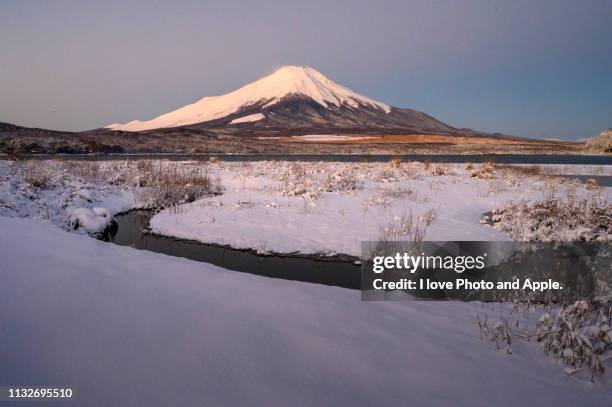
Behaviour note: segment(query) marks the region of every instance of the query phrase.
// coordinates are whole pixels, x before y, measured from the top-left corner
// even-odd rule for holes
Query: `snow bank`
[[[60,161],[53,160],[45,161],[29,161],[15,162],[0,160],[0,216],[28,217],[47,220],[62,227],[69,223],[73,212],[79,208],[104,207],[112,214],[128,210],[136,206],[133,190],[123,178],[124,164],[116,162]],[[33,168],[49,180],[44,187],[32,185],[28,180],[28,175]],[[93,177],[86,177],[81,174],[84,170],[81,166],[86,167]]]
[[[361,303],[358,292],[334,287],[271,279],[224,270],[214,266],[109,244],[81,235],[66,233],[48,224],[0,217],[0,301],[0,383],[71,385],[76,391],[75,405],[116,406],[286,405],[389,406],[405,405],[502,406],[538,405],[571,406],[600,406],[612,404],[612,383],[608,375],[592,384],[565,378],[562,367],[542,354],[538,344],[515,341],[512,355],[494,351],[490,343],[481,341],[475,320],[474,304],[445,302]]]
[[[113,217],[107,208],[95,207],[91,209],[87,208],[78,208],[73,211],[70,217],[70,226],[74,229],[81,229],[91,234],[101,233],[112,223]]]

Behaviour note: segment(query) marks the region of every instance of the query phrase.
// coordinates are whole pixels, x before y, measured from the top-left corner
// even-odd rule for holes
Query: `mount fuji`
[[[398,132],[405,133],[452,134],[462,132],[425,114],[411,109],[397,108],[368,98],[332,81],[313,68],[296,66],[284,66],[268,76],[221,96],[204,97],[198,101],[152,119],[143,121],[137,120],[122,124],[116,123],[105,127],[110,130],[138,132],[181,127],[191,129],[209,130],[232,134],[302,134],[312,132],[375,133],[387,134]]]
[[[121,124],[117,123],[101,128],[78,132],[57,131],[0,123],[0,153],[101,154],[142,153],[219,154],[269,154],[280,155],[303,154],[430,154],[507,153],[536,152],[540,153],[573,152],[581,149],[584,144],[528,139],[496,133],[490,134],[465,128],[454,128],[422,112],[410,109],[394,107],[361,95],[329,79],[311,67],[286,66],[265,77],[224,95],[203,98],[193,103],[149,120],[136,120]]]

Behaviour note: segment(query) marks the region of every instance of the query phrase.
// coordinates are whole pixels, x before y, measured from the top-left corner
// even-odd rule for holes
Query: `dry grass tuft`
[[[488,163],[485,163],[484,165],[472,172],[471,173],[471,177],[481,179],[490,179],[494,178],[494,166]]]
[[[157,164],[148,169],[148,171],[140,174],[139,180],[139,184],[142,188],[136,190],[135,194],[136,198],[143,206],[163,208],[178,204],[192,202],[198,199],[209,196],[217,195],[223,192],[223,188],[220,179],[211,180],[205,167],[201,166],[197,166],[190,168],[182,168],[173,165],[165,166],[161,164]]]
[[[51,179],[49,171],[43,163],[35,161],[30,161],[25,163],[23,167],[23,180],[28,184],[35,188],[41,189],[45,189],[49,187],[51,182]]]
[[[401,167],[401,157],[397,156],[394,156],[390,161],[390,166],[397,169]]]
[[[439,207],[437,208],[431,208],[426,211],[423,215],[422,219],[426,226],[429,226],[435,222],[438,217],[440,209]]]
[[[411,248],[416,249],[420,248],[425,240],[427,224],[422,218],[413,216],[412,212],[408,213],[404,212],[401,217],[395,217],[392,221],[385,225],[380,227],[379,234],[379,247],[384,247],[386,243],[391,243],[400,241],[405,242],[410,242]]]
[[[554,197],[554,192],[549,192],[544,200],[531,204],[524,203],[510,204],[502,208],[494,210],[492,218],[493,226],[509,234],[514,240],[525,241],[609,241],[612,236],[612,206],[605,200],[601,199],[594,195],[589,199],[577,200],[571,192],[565,200],[561,200]]]
[[[521,165],[501,164],[497,164],[493,166],[495,169],[519,175],[535,177],[536,176],[547,175],[551,175],[550,172],[539,165]]]
[[[441,176],[446,175],[448,171],[446,167],[438,165],[436,166],[435,166],[431,172],[432,175],[437,176]]]

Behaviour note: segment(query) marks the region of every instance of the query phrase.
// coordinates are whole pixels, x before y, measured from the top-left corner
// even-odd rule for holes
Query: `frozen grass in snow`
[[[578,301],[568,304],[549,303],[545,304],[533,304],[528,301],[515,301],[510,309],[507,304],[491,303],[482,303],[477,306],[476,317],[481,339],[493,342],[496,350],[502,350],[509,354],[513,354],[513,344],[518,341],[539,343],[544,353],[560,363],[566,365],[565,372],[568,378],[594,382],[608,379],[602,375],[612,367],[612,297],[608,286],[607,294],[598,297],[593,301]]]
[[[225,188],[223,195],[206,199],[178,210],[164,210],[152,219],[153,230],[158,233],[206,242],[227,244],[239,248],[257,249],[263,245],[273,253],[343,253],[359,256],[360,241],[377,241],[381,236],[380,230],[408,213],[427,222],[425,240],[508,240],[513,236],[480,223],[483,213],[516,201],[537,202],[552,188],[559,197],[573,196],[577,199],[585,199],[591,195],[589,188],[572,180],[552,177],[551,173],[559,174],[560,169],[550,170],[548,165],[538,169],[496,165],[489,163],[468,165],[458,164],[402,163],[396,159],[388,163],[288,162],[278,161],[243,163],[217,163],[209,170],[220,177]],[[600,191],[603,200],[609,202],[611,191],[607,188]],[[579,165],[579,171],[605,171]],[[565,166],[563,170],[567,172],[572,169]]]
[[[509,204],[492,211],[491,221],[494,227],[510,234],[514,240],[529,241],[610,241],[612,237],[612,205],[599,194],[593,193],[589,199],[577,199],[571,191],[564,200],[556,198],[550,190],[545,199],[532,203],[522,202]]]
[[[63,227],[71,228],[77,224],[94,233],[98,231],[96,227],[103,227],[110,222],[109,216],[99,214],[114,214],[131,208],[135,206],[132,190],[123,183],[117,182],[115,178],[121,176],[123,163],[114,163],[110,165],[94,162],[76,162],[59,160],[41,161],[0,161],[0,216],[28,217],[47,220]],[[93,212],[93,208],[101,208],[98,214]]]
[[[109,161],[105,162],[57,160],[41,161],[0,161],[0,216],[31,217],[48,220],[71,229],[76,227],[89,233],[98,233],[111,222],[113,214],[137,207],[166,207],[221,193],[223,189],[219,177],[209,177],[206,166],[184,162],[176,163],[161,160],[121,161]]]
[[[433,240],[499,240],[513,237],[479,223],[483,213],[513,202],[534,202],[555,194],[562,200],[571,192],[577,200],[586,199],[592,191],[600,193],[603,202],[610,202],[610,189],[592,185],[577,185],[574,181],[551,177],[556,174],[569,172],[606,174],[610,172],[606,167],[582,166],[512,166],[488,164],[465,165],[405,163],[395,159],[388,163],[286,162],[278,161],[243,163],[219,162],[174,162],[162,160],[116,161],[50,161],[0,162],[0,215],[38,217],[64,226],[69,225],[73,210],[82,208],[104,207],[112,214],[136,207],[170,208],[154,218],[153,224],[160,233],[204,241],[255,249],[263,245],[273,252],[336,253],[358,254],[360,240],[377,240],[380,228],[405,213],[431,219],[426,238]],[[192,201],[197,203],[182,208],[174,206]]]

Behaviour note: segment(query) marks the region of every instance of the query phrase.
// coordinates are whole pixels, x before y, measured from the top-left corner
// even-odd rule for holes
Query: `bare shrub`
[[[276,180],[282,182],[282,189],[281,191],[284,196],[299,196],[314,199],[318,198],[319,194],[319,189],[315,182],[313,174],[308,174],[306,167],[302,163],[294,162],[288,166],[282,167],[280,169],[275,177]],[[310,167],[313,172],[315,168]]]
[[[545,353],[552,354],[558,359],[574,368],[590,370],[592,381],[594,376],[604,372],[604,362],[612,352],[612,330],[610,326],[612,322],[612,300],[578,301],[573,304],[555,307],[551,311],[552,317],[548,312],[542,315],[537,324],[536,329],[537,340],[542,343]]]
[[[45,167],[44,163],[34,161],[26,163],[23,167],[23,180],[28,184],[35,188],[41,189],[45,189],[50,186],[51,180],[49,169]]]
[[[221,178],[218,174],[213,180],[211,194],[214,195],[218,195],[223,193],[224,191],[224,187],[223,187]]]
[[[511,355],[512,347],[513,327],[517,328],[516,336],[520,339],[528,342],[534,339],[540,343],[545,354],[553,357],[558,361],[570,366],[565,370],[568,376],[582,376],[584,372],[591,381],[605,372],[605,362],[612,359],[612,298],[609,294],[590,301],[577,301],[571,304],[544,303],[538,306],[524,301],[515,302],[509,315],[500,315],[499,319],[490,327],[486,314],[483,318],[477,313],[476,317],[482,339],[487,339],[496,343],[497,350],[506,344],[506,351]],[[527,316],[531,309],[541,312],[540,318],[533,324]],[[524,323],[518,320],[524,317]]]
[[[505,178],[493,178],[488,180],[488,192],[497,194],[509,191],[510,187],[514,185],[514,182]]]
[[[446,175],[448,170],[447,169],[446,167],[440,165],[436,165],[431,172],[432,175],[437,176],[441,176]]]
[[[398,181],[398,177],[395,170],[392,168],[383,168],[382,170],[375,172],[372,178],[374,181],[386,183],[392,183]]]
[[[543,191],[543,197],[544,201],[552,201],[556,199],[557,189],[557,184],[555,181],[549,180],[544,184]]]
[[[137,169],[139,173],[149,173],[153,172],[155,168],[154,164],[152,160],[138,160],[136,166]]]
[[[235,203],[235,208],[240,209],[250,209],[254,207],[255,207],[256,203],[252,201],[240,201],[240,200]]]
[[[471,173],[471,177],[481,179],[490,179],[494,178],[494,168],[491,164],[487,163],[486,163]]]
[[[327,192],[332,192],[336,191],[341,192],[348,192],[358,190],[363,188],[363,183],[359,181],[353,173],[348,171],[342,171],[334,174],[330,174],[326,179],[323,184],[323,189]]]
[[[399,187],[379,188],[379,193],[371,198],[365,199],[362,203],[364,207],[383,206],[384,208],[388,208],[393,200],[396,199],[416,201],[417,199],[417,191],[401,186],[397,186]]]
[[[265,241],[261,239],[257,242],[255,249],[257,254],[260,255],[268,255],[270,252]]]
[[[305,214],[312,214],[314,210],[315,203],[313,202],[312,202],[306,198],[303,198],[302,201],[302,208],[300,212],[300,213]]]
[[[429,171],[431,164],[429,159],[426,159],[423,163],[423,167],[425,171]]]
[[[203,197],[215,195],[222,192],[222,187],[219,179],[212,182],[205,168],[201,166],[187,169],[172,165],[170,166],[163,166],[158,164],[149,172],[141,174],[140,185],[144,187],[136,191],[135,195],[137,199],[142,205],[150,207],[168,207],[176,204],[192,202]]]
[[[536,164],[532,165],[521,165],[501,164],[493,165],[495,169],[517,174],[528,176],[537,176],[545,174],[544,170],[541,166]]]
[[[392,221],[385,225],[380,227],[378,240],[379,246],[394,242],[403,241],[409,242],[411,249],[418,250],[422,245],[425,239],[427,226],[423,220],[419,217],[414,217],[412,212],[408,213],[404,212],[400,217],[395,217]]]
[[[440,207],[437,208],[431,208],[429,209],[423,214],[422,219],[426,226],[429,226],[435,222],[439,214]]]
[[[101,179],[101,168],[99,163],[94,161],[78,160],[64,160],[59,163],[64,167],[66,171],[75,176],[82,178],[86,180],[97,180]]]
[[[381,189],[381,193],[391,198],[397,199],[416,200],[417,196],[417,191],[406,187],[398,186],[400,187]]]
[[[578,200],[571,193],[565,201],[554,198],[546,199],[532,204],[522,203],[512,203],[504,207],[493,210],[491,219],[493,227],[508,233],[514,240],[531,241],[590,241],[594,240],[609,241],[612,234],[612,206],[606,201],[593,196],[589,199]]]
[[[512,354],[512,323],[510,317],[503,317],[490,326],[486,314],[482,319],[478,313],[476,317],[480,332],[481,339],[485,339],[495,343],[496,350],[501,350],[505,344],[506,353]]]
[[[396,168],[396,169],[401,167],[401,157],[399,156],[393,156],[389,163],[392,168]]]
[[[385,208],[389,207],[391,203],[391,199],[386,195],[383,193],[380,194],[371,198],[365,199],[362,203],[363,206],[367,208],[370,207],[377,206],[381,206]]]

